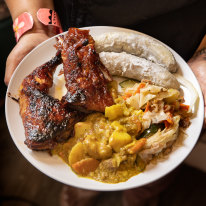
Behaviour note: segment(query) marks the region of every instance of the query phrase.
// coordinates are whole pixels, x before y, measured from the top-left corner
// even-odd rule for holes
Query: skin
[[[14,0],[16,1],[10,0],[5,0],[12,16],[13,21],[22,13],[26,11],[30,13],[33,17],[34,21],[34,27],[29,31],[22,35],[19,41],[9,55],[7,59],[6,65],[5,80],[7,86],[13,73],[17,66],[24,57],[27,54],[35,47],[42,42],[47,39],[54,35],[55,35],[52,31],[50,27],[44,25],[39,22],[36,16],[36,12],[37,12],[39,8],[47,8],[54,9],[53,0],[42,1],[44,0]],[[201,43],[193,57],[188,61],[188,63],[198,80],[202,89],[204,99],[206,99],[206,81],[203,79],[206,75],[206,34]],[[15,5],[21,5],[21,8],[19,8]],[[206,119],[203,126],[206,127]],[[205,115],[206,118],[206,112]]]
[[[205,79],[206,75],[206,52],[202,55],[200,55],[191,59],[190,60],[188,63],[191,68],[192,69],[200,84],[202,91],[205,102],[206,100],[206,83]],[[204,128],[206,128],[206,103],[204,103],[205,114],[204,121]]]
[[[205,35],[200,45],[197,50],[193,56],[188,62],[188,63],[190,67],[194,73],[200,84],[202,91],[205,103],[204,104],[205,113],[204,122],[204,130],[206,127],[206,83],[205,79],[206,75],[206,35]]]
[[[7,86],[13,73],[17,66],[24,57],[27,54],[35,47],[42,42],[51,37],[55,35],[55,34],[51,28],[52,27],[45,26],[37,19],[36,14],[39,8],[47,8],[54,9],[53,1],[51,0],[45,0],[47,1],[39,0],[6,0],[6,3],[10,11],[13,21],[21,14],[24,12],[29,12],[32,16],[34,21],[34,25],[32,29],[23,34],[20,38],[18,42],[9,55],[7,59],[6,65],[6,69],[4,81],[6,81],[5,82]],[[17,5],[22,5],[19,7],[15,5]]]

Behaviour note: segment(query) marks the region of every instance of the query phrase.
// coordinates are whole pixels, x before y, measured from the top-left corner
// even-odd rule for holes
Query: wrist
[[[31,14],[33,18],[34,22],[38,22],[38,20],[36,16],[36,14],[40,7],[41,8],[48,8],[54,10],[54,7],[53,0],[45,0],[47,1],[39,0],[5,0],[6,3],[10,11],[13,21],[20,15],[25,12],[27,12]]]
[[[38,22],[34,22],[34,24],[32,28],[32,29],[29,30],[24,34],[23,35],[35,33],[39,33],[44,34],[50,37],[54,36],[55,35],[57,34],[53,31],[55,30],[50,27],[43,25],[41,22],[37,21]]]
[[[30,13],[26,12],[24,12],[21,14],[14,20],[13,27],[15,34],[16,40],[18,43],[18,41],[22,35],[31,33],[43,33],[50,37],[57,34],[62,32],[61,26],[57,13],[53,10],[46,8],[40,8],[35,15],[32,16]]]

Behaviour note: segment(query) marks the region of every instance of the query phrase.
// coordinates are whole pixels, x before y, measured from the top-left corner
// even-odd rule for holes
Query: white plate
[[[194,86],[199,94],[198,111],[196,116],[192,120],[192,124],[186,131],[188,136],[184,141],[183,145],[171,153],[168,159],[161,162],[154,166],[148,166],[144,172],[131,178],[126,182],[115,184],[106,184],[85,178],[81,178],[74,174],[68,165],[67,165],[57,156],[52,157],[46,152],[40,152],[30,151],[24,143],[25,138],[24,134],[24,130],[21,118],[19,114],[19,105],[10,98],[6,97],[6,117],[9,130],[14,142],[19,150],[32,165],[48,176],[65,184],[82,188],[87,189],[105,191],[110,191],[127,189],[141,186],[154,181],[162,177],[174,169],[186,158],[193,148],[197,141],[200,134],[203,122],[204,109],[203,104],[203,99],[200,87],[194,75],[184,60],[175,52],[171,50],[180,66],[178,73],[191,82]],[[24,58],[15,71],[9,84],[7,93],[9,92],[13,95],[18,95],[18,89],[23,79],[34,69],[47,61],[55,55],[56,51],[53,46],[55,43],[55,37],[53,37],[38,46]],[[135,32],[135,31],[114,27],[104,27],[88,27],[92,36],[98,35],[110,31],[118,31]],[[187,90],[186,95],[186,100],[190,99],[190,94]]]

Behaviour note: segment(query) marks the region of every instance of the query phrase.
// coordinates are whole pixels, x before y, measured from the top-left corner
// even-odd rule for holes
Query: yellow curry
[[[122,91],[117,93],[117,87],[115,83],[112,84],[111,91],[115,100],[115,104],[105,109],[105,114],[99,113],[95,113],[88,115],[84,121],[76,123],[74,130],[74,136],[69,139],[67,143],[57,145],[53,152],[54,154],[58,154],[72,169],[78,175],[94,179],[98,181],[109,183],[116,183],[125,181],[143,171],[149,161],[167,148],[175,141],[178,135],[179,124],[180,120],[184,122],[188,121],[188,109],[187,105],[182,104],[183,100],[180,96],[179,91],[172,89],[167,89],[153,85],[147,82],[137,83],[131,80],[127,80],[121,84]]]

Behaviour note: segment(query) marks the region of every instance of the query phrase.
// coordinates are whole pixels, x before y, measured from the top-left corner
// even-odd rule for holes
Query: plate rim
[[[83,186],[83,185],[79,186],[72,184],[68,184],[68,182],[63,181],[53,175],[47,173],[38,165],[33,160],[27,156],[24,155],[24,153],[16,141],[10,124],[9,123],[9,116],[8,118],[9,112],[8,103],[9,99],[8,94],[12,85],[13,79],[14,79],[16,74],[20,69],[22,64],[33,52],[37,50],[41,47],[54,39],[58,36],[66,33],[68,31],[65,31],[65,32],[52,37],[43,42],[37,46],[30,52],[26,55],[17,67],[12,76],[9,84],[7,89],[5,101],[5,113],[7,125],[9,129],[10,134],[16,146],[20,152],[25,158],[28,161],[36,168],[43,173],[48,176],[62,183],[70,185],[74,187],[78,187],[84,189],[94,190],[99,191],[116,191],[121,190],[130,189],[142,186],[153,182],[161,178],[171,172],[176,168],[185,160],[196,144],[199,138],[202,129],[200,129],[197,135],[198,137],[191,148],[190,149],[185,156],[182,161],[181,161],[172,169],[166,172],[164,172],[160,175],[154,179],[144,183],[137,186],[133,185],[134,186],[123,186],[120,184],[125,184],[123,183],[125,182],[121,183],[114,184],[100,183],[108,186],[108,188],[102,188],[104,189],[94,187],[87,185]],[[204,119],[204,108],[202,91],[198,81],[193,72],[189,66],[180,55],[171,48],[162,42],[157,39],[146,34],[141,32],[125,28],[120,27],[106,26],[94,26],[90,27],[83,27],[80,29],[111,29],[124,30],[129,32],[142,34],[150,37],[160,42],[166,46],[173,54],[175,57],[176,55],[183,61],[185,65],[186,64],[189,69],[191,74],[196,81],[196,83],[198,86],[199,104],[199,108],[197,109],[203,111],[202,118],[200,118],[201,122],[201,124],[200,128],[202,128],[203,123]],[[118,188],[119,185],[122,188]],[[94,180],[89,180],[92,181],[96,181]],[[111,186],[115,185],[115,187]]]

